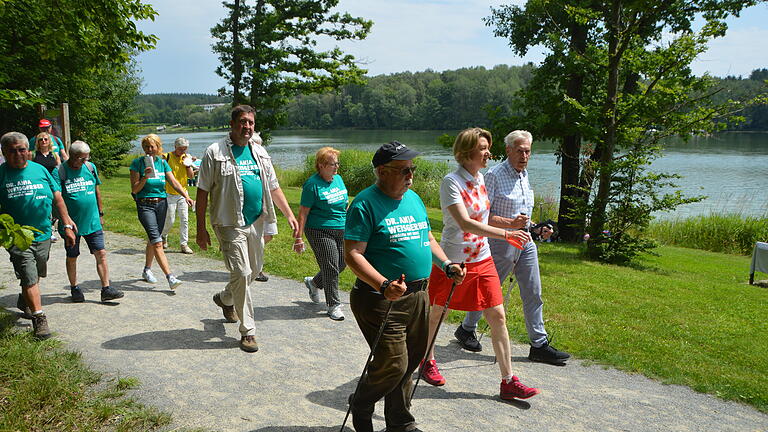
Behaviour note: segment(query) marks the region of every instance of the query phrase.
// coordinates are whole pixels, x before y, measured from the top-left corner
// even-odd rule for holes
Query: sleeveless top
[[[42,165],[47,169],[50,174],[57,166],[57,161],[55,157],[53,152],[48,152],[50,153],[46,156],[40,152],[36,152],[35,156],[33,161]]]

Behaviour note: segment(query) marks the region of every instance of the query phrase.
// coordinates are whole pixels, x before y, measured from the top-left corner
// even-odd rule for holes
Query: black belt
[[[426,290],[428,286],[429,278],[425,278],[407,282],[406,283],[407,289],[403,295],[407,295],[413,293],[421,291]],[[374,288],[369,285],[358,278],[357,278],[352,288],[359,289],[374,292],[380,294],[379,287]]]
[[[152,197],[148,197],[150,198],[139,198],[136,200],[140,203],[147,204],[152,204],[157,203],[161,201],[163,201],[167,198]]]

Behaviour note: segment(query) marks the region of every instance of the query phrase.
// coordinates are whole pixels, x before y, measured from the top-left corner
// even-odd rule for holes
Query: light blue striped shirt
[[[534,208],[534,194],[529,183],[527,170],[519,172],[509,165],[508,159],[504,159],[501,163],[490,168],[485,175],[485,183],[491,203],[490,214],[508,218],[513,218],[522,213],[531,216]]]

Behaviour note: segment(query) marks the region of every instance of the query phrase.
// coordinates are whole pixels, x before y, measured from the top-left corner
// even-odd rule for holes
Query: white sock
[[[505,376],[501,379],[505,382],[504,383],[508,384],[512,381],[513,375],[508,375],[506,376]]]

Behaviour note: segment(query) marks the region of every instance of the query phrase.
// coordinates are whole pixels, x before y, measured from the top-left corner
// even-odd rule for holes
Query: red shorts
[[[490,257],[482,261],[466,264],[466,276],[462,284],[456,286],[448,308],[453,310],[472,311],[480,311],[503,303],[503,298],[500,281],[497,275],[493,259]],[[453,281],[446,276],[444,271],[433,265],[429,283],[429,290],[430,304],[445,306]]]

